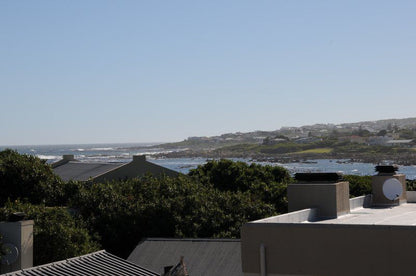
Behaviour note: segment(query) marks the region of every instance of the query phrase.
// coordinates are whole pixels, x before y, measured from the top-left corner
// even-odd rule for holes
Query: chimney
[[[3,237],[3,245],[8,249],[8,253],[3,258],[1,264],[1,273],[5,273],[32,267],[33,265],[33,230],[34,220],[17,220],[25,218],[23,213],[15,213],[9,217],[9,222],[0,222],[0,232]]]
[[[317,208],[317,217],[320,219],[328,219],[335,218],[341,215],[349,213],[350,209],[349,200],[349,183],[342,180],[342,174],[336,173],[297,173],[295,178],[298,182],[288,185],[288,196],[289,212],[310,208]]]
[[[133,162],[142,162],[146,161],[146,155],[134,155],[133,158]]]
[[[384,207],[392,206],[407,202],[406,189],[406,178],[404,174],[397,174],[396,172],[399,168],[394,165],[380,165],[376,167],[377,175],[372,176],[372,196],[373,206]]]
[[[75,159],[74,160],[74,155],[70,154],[66,154],[68,155],[63,155],[63,160],[70,161],[74,161]]]
[[[55,168],[60,166],[66,164],[71,161],[77,161],[74,159],[74,155],[70,154],[66,154],[68,155],[63,155],[61,160],[58,161],[52,164],[51,163],[52,168]]]

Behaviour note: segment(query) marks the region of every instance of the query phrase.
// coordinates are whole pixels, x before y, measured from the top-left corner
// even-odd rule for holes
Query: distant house
[[[90,180],[95,182],[116,180],[134,178],[144,176],[147,174],[151,174],[156,177],[164,175],[174,177],[179,175],[180,173],[147,161],[145,156],[133,156],[132,162],[128,163],[101,163],[97,162],[93,163],[79,161],[74,159],[74,155],[64,155],[62,160],[52,164],[52,167],[55,173],[61,177],[65,181],[73,180],[80,181],[86,181]]]
[[[390,140],[386,142],[387,145],[392,146],[409,147],[413,146],[412,145],[412,141],[414,140],[410,139],[408,140]]]
[[[368,138],[355,135],[351,135],[353,136],[350,136],[349,141],[352,143],[364,144],[367,143]]]
[[[340,141],[353,143],[364,144],[368,142],[368,138],[367,137],[363,137],[355,135],[351,135],[353,136],[347,136],[339,137],[338,140]]]
[[[176,239],[154,238],[148,238],[139,243],[127,260],[140,266],[146,267],[154,271],[163,274],[164,268],[176,264],[181,256],[184,257],[184,262],[189,275],[208,276],[216,275],[217,276],[239,276],[243,275],[242,271],[241,256],[241,244],[239,239]]]
[[[385,136],[373,136],[368,138],[368,144],[371,145],[386,145],[388,141],[392,140],[391,139],[391,137]]]
[[[299,144],[306,144],[311,143],[318,142],[322,141],[322,138],[318,137],[302,137],[304,138],[299,138],[293,141],[296,143]]]
[[[283,143],[288,141],[287,139],[279,138],[273,138],[267,137],[264,139],[263,140],[262,144],[265,145],[274,145],[279,143]]]

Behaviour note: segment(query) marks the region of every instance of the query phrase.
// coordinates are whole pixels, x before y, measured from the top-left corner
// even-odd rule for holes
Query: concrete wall
[[[350,201],[350,209],[352,210],[358,208],[366,208],[371,207],[372,203],[372,196],[371,194],[369,195],[361,196],[353,198],[350,198],[349,203]]]
[[[410,203],[416,203],[416,191],[406,191],[407,198],[407,202]]]
[[[317,217],[317,209],[305,209],[303,210],[297,211],[280,215],[267,218],[255,221],[252,223],[298,223],[308,221],[314,221]]]
[[[149,173],[157,177],[164,175],[172,177],[175,177],[179,175],[179,173],[175,171],[160,166],[147,161],[145,156],[133,156],[133,161],[118,168],[94,178],[94,182],[108,181],[115,180],[130,178],[139,177],[144,176]]]
[[[288,187],[288,192],[289,212],[291,212],[308,208],[317,208],[317,216],[321,218],[335,218],[339,215],[348,213],[350,209],[349,202],[349,182],[337,182],[335,183],[300,183],[290,184]]]
[[[262,244],[265,248],[265,263],[266,275],[368,275],[415,275],[414,256],[416,245],[416,233],[413,226],[355,225],[321,224],[305,223],[248,223],[242,227],[242,256],[243,272],[245,276],[260,275],[260,248]]]
[[[5,264],[1,265],[1,273],[9,272],[25,268],[33,267],[33,220],[25,220],[27,221],[9,222],[0,222],[0,232],[3,236],[3,244],[9,243],[16,246],[18,250],[18,257],[17,261],[9,265]]]

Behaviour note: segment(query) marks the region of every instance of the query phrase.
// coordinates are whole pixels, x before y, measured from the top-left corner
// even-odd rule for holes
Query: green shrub
[[[288,171],[284,168],[276,166],[264,166],[254,163],[250,165],[244,162],[236,162],[225,159],[220,160],[213,160],[190,171],[189,175],[199,182],[206,186],[210,186],[221,191],[239,192],[248,193],[254,198],[256,198],[268,204],[273,204],[277,212],[282,213],[287,212],[287,201],[286,197],[287,185],[292,179]]]
[[[237,192],[221,191],[197,182],[190,178],[183,176],[175,178],[155,178],[150,177],[107,183],[97,183],[90,185],[84,185],[71,200],[71,205],[86,221],[90,230],[100,235],[102,244],[105,249],[119,256],[126,257],[142,238],[149,237],[186,237],[190,238],[195,237],[240,237],[240,226],[247,221],[258,219],[276,214],[274,207],[248,194]]]
[[[372,193],[371,178],[371,176],[366,176],[348,175],[344,175],[344,179],[349,182],[350,192],[350,196],[352,197],[356,197]]]
[[[12,150],[8,149],[0,152],[0,205],[2,205],[8,200],[25,199],[34,204],[44,203],[50,206],[62,205],[64,198],[62,181],[53,172],[50,166],[40,159],[30,155],[22,155]]]

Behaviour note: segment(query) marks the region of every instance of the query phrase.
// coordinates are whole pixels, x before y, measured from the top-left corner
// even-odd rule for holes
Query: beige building
[[[373,195],[350,199],[348,182],[345,182],[334,174],[309,175],[310,179],[304,174],[297,183],[288,186],[289,213],[248,223],[243,226],[241,232],[242,254],[242,268],[244,276],[306,275],[415,275],[414,254],[416,247],[416,194],[405,190],[405,176],[394,172],[381,172],[372,179]]]
[[[64,181],[74,180],[81,181],[89,181],[99,182],[133,178],[145,176],[146,174],[150,174],[154,176],[159,177],[164,175],[172,177],[178,176],[180,173],[147,161],[145,155],[133,156],[132,162],[128,163],[109,163],[97,162],[93,163],[87,162],[81,162],[75,159],[74,160],[74,155],[64,155],[62,160],[52,164],[53,169],[55,174],[59,175]]]

